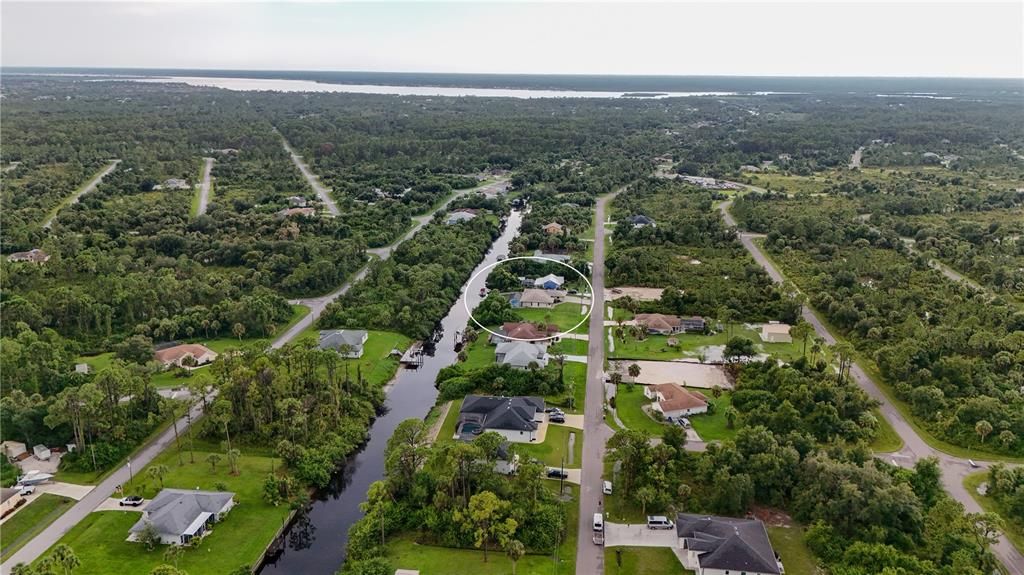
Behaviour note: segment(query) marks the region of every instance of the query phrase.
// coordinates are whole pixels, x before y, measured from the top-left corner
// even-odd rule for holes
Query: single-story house
[[[301,208],[307,206],[307,198],[300,196],[291,196],[287,198],[287,199],[291,207],[297,207]]]
[[[471,220],[476,217],[476,213],[466,210],[458,210],[450,213],[445,221],[446,225],[453,225],[462,222]]]
[[[490,343],[495,344],[509,341],[524,340],[544,340],[543,343],[557,340],[557,338],[552,338],[552,336],[560,332],[558,326],[552,324],[548,325],[537,325],[527,322],[505,322],[498,331],[499,335],[491,335],[489,339]]]
[[[532,282],[534,287],[549,290],[555,290],[560,289],[565,282],[565,277],[552,274],[547,275],[536,279]]]
[[[10,488],[4,488],[0,489],[0,516],[6,516],[11,511],[17,508],[19,501],[23,498],[19,497],[20,489],[12,487]]]
[[[49,460],[52,454],[49,448],[42,444],[38,444],[33,447],[33,454],[37,459],[41,461],[45,461]]]
[[[512,475],[516,473],[520,460],[519,454],[512,453],[510,446],[510,442],[506,441],[499,445],[493,465],[493,470],[498,473],[505,475]],[[480,463],[485,463],[484,459],[477,462]]]
[[[777,322],[771,322],[761,326],[760,338],[767,343],[792,343],[792,337],[790,334],[790,325]]]
[[[762,521],[755,519],[746,519],[679,513],[676,519],[678,547],[683,552],[681,559],[684,567],[693,571],[698,575],[723,575],[727,573],[754,575],[780,575],[784,572],[781,561],[772,546]]]
[[[279,219],[285,219],[292,216],[311,217],[315,216],[316,212],[316,209],[311,207],[297,207],[293,208],[287,208],[276,212],[275,216]]]
[[[511,307],[534,308],[549,308],[554,306],[556,301],[554,295],[547,290],[537,289],[525,289],[522,293],[510,300]]]
[[[509,341],[498,344],[495,350],[496,363],[510,366],[517,369],[527,369],[532,364],[536,364],[540,368],[545,367],[548,362],[547,349],[546,345],[540,343],[520,341]]]
[[[36,248],[25,252],[17,252],[13,253],[8,256],[8,261],[15,262],[26,262],[38,264],[44,263],[50,259],[50,255],[40,249]]]
[[[200,344],[183,344],[162,349],[155,351],[154,356],[155,360],[166,367],[173,365],[188,368],[206,364],[215,360],[219,356],[216,352]]]
[[[325,350],[333,350],[339,352],[343,357],[352,358],[358,358],[362,356],[364,351],[364,345],[368,338],[368,332],[364,330],[343,330],[323,330],[319,332],[319,348]],[[343,349],[348,350],[343,353]]]
[[[551,235],[558,235],[562,234],[565,229],[565,227],[557,222],[551,222],[543,226],[543,230],[546,234]]]
[[[515,397],[506,397],[467,395],[463,401],[457,428],[461,436],[468,437],[487,431],[493,431],[501,435],[510,442],[531,442],[537,440],[537,432],[545,416],[545,403],[542,398],[529,396]]]
[[[234,505],[234,493],[175,489],[163,489],[146,507],[141,518],[130,528],[129,541],[136,541],[139,534],[149,523],[155,528],[162,544],[183,545],[187,544],[194,538],[204,536],[212,524],[221,520]]]
[[[681,317],[680,320],[684,332],[697,331],[701,332],[705,330],[706,323],[703,317],[697,316],[692,316],[688,317]]]
[[[671,383],[644,386],[644,396],[655,401],[651,408],[662,413],[666,417],[683,417],[708,412],[708,402],[702,394],[690,391],[677,384]]]
[[[25,443],[11,440],[5,440],[0,446],[3,450],[3,454],[11,461],[16,461],[20,459],[22,455],[27,453],[27,447]]]
[[[649,333],[663,335],[670,335],[680,333],[687,331],[703,331],[705,326],[705,322],[703,318],[695,316],[682,318],[678,316],[655,313],[646,313],[642,314],[637,314],[634,319],[637,324],[645,327]]]
[[[627,222],[631,224],[635,228],[647,227],[648,226],[652,227],[656,227],[655,221],[651,218],[647,216],[642,214],[638,214],[631,217],[627,219]]]

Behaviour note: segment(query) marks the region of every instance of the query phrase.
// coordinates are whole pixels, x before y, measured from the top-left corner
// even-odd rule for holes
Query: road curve
[[[196,215],[201,215],[206,213],[209,202],[211,187],[211,176],[214,159],[209,157],[204,157],[204,164],[202,180],[200,186],[200,196]]]
[[[313,174],[308,166],[290,145],[285,137],[274,127],[274,131],[280,135],[284,148],[289,154],[294,164],[299,170],[311,187],[316,193],[330,214],[335,215],[340,215],[340,210],[330,195],[330,190],[321,184],[317,175]]]
[[[50,229],[54,220],[58,214],[63,208],[78,202],[81,196],[94,190],[106,175],[112,172],[121,161],[120,159],[111,160],[105,168],[98,173],[84,186],[75,192],[67,203],[59,205],[57,209],[50,215],[43,225],[43,229]]]
[[[602,488],[603,460],[606,444],[613,432],[604,422],[604,404],[605,388],[603,375],[604,359],[604,258],[605,210],[607,203],[628,187],[624,186],[611,193],[598,199],[595,212],[595,232],[591,283],[593,287],[592,304],[588,340],[587,384],[584,415],[584,442],[583,447],[576,566],[576,575],[601,575],[604,571],[604,548],[592,542],[592,520],[595,513],[603,512],[603,495]]]
[[[878,386],[858,364],[854,363],[851,368],[851,375],[856,383],[870,396],[880,402],[880,411],[904,443],[904,447],[895,454],[878,454],[883,458],[894,462],[904,467],[912,467],[919,458],[937,457],[942,473],[942,482],[947,492],[971,513],[979,513],[983,510],[963,485],[963,477],[972,471],[976,471],[967,460],[950,455],[931,447],[911,426],[900,411],[894,407]],[[1005,566],[1010,575],[1024,575],[1024,555],[1014,547],[1004,535],[993,547],[993,552]],[[781,283],[785,278],[752,240],[758,235],[739,232],[741,242],[756,262],[763,267],[775,283]],[[834,345],[837,340],[809,307],[803,306],[802,316],[829,345]],[[729,212],[732,200],[718,204],[719,209],[727,225],[737,227],[735,220]],[[977,460],[974,462],[988,468],[993,463]]]

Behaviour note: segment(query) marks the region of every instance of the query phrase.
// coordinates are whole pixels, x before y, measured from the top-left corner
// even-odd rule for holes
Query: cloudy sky
[[[69,66],[466,72],[633,74],[1024,77],[1024,3],[1017,1],[990,3],[920,2],[882,3],[822,1],[798,3],[721,1],[713,3],[537,3],[455,2],[299,3],[15,2],[4,0],[0,6],[0,62],[5,66]]]

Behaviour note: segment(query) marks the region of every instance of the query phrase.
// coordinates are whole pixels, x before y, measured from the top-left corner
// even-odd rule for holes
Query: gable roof
[[[629,222],[635,225],[649,225],[655,223],[653,219],[645,215],[641,214],[637,214],[629,218]]]
[[[208,354],[212,354],[214,358],[217,356],[216,352],[200,344],[181,344],[154,352],[155,359],[162,363],[175,362],[179,361],[186,356],[190,355],[197,359]]]
[[[707,400],[700,394],[688,390],[674,383],[651,385],[664,399],[659,401],[659,405],[663,411],[675,411],[683,409],[691,409],[707,406]]]
[[[663,330],[670,330],[681,325],[682,321],[678,316],[654,313],[647,313],[645,314],[637,314],[634,319],[637,324],[641,324],[646,326],[650,329]]]
[[[466,221],[474,219],[477,215],[475,213],[466,211],[454,211],[449,214],[446,220],[447,223],[454,223],[462,221]]]
[[[342,330],[321,330],[319,333],[319,347],[322,349],[340,349],[341,345],[346,345],[354,349],[358,349],[362,347],[364,340],[369,333],[365,330],[356,330],[344,329]]]
[[[522,295],[519,299],[520,302],[533,303],[542,303],[549,304],[554,303],[554,299],[546,290],[532,288],[523,290]]]
[[[533,282],[535,286],[542,286],[549,282],[551,282],[559,286],[561,286],[565,281],[564,276],[560,276],[553,274],[548,274],[548,275],[538,278]]]
[[[157,531],[164,534],[181,535],[204,513],[214,514],[219,513],[234,499],[234,493],[228,492],[199,491],[176,489],[163,489],[145,508],[142,518],[130,529],[130,533],[138,533],[144,528],[147,522],[153,524]]]
[[[702,568],[744,571],[777,574],[781,573],[774,552],[763,523],[759,520],[697,515],[680,513],[677,517],[676,528],[678,537],[685,539],[686,548],[701,552],[697,560]]]
[[[527,431],[532,431],[538,429],[538,423],[532,420],[536,413],[544,410],[545,406],[544,400],[540,397],[528,396],[510,397],[467,395],[463,401],[460,414],[474,414],[481,415],[481,425],[486,429],[501,429]]]
[[[497,356],[501,356],[500,363],[517,367],[528,367],[530,363],[535,363],[542,368],[547,364],[546,351],[545,345],[532,342],[522,341],[507,341],[497,345],[495,352]]]
[[[520,340],[535,340],[547,338],[560,331],[558,327],[553,324],[541,327],[527,322],[507,322],[503,324],[501,332],[505,337],[514,338]]]

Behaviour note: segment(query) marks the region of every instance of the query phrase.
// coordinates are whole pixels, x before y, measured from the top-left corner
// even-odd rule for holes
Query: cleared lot
[[[641,368],[640,374],[636,379],[636,383],[646,384],[676,383],[687,386],[711,389],[716,385],[726,389],[732,388],[721,366],[686,362],[639,360],[635,361],[627,360],[609,362],[613,365],[618,366],[624,380],[628,379],[628,367],[635,363]]]

